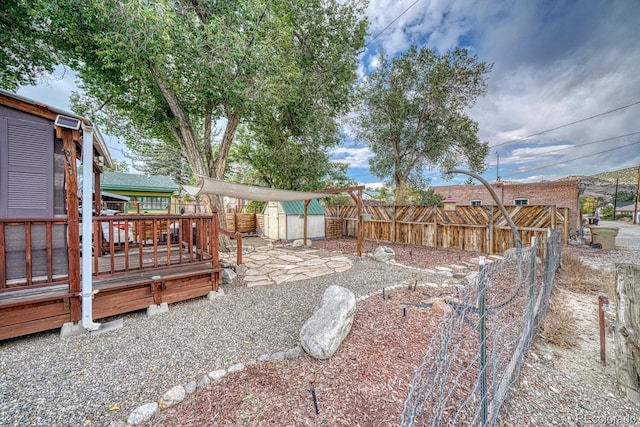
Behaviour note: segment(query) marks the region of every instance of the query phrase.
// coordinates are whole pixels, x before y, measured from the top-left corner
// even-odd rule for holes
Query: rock
[[[293,347],[285,352],[285,359],[288,360],[292,360],[297,359],[301,357],[304,351],[300,345],[298,345]]]
[[[127,425],[124,421],[120,420],[116,420],[109,423],[108,427],[127,427]]]
[[[151,318],[157,315],[164,314],[168,313],[169,311],[168,303],[164,302],[158,305],[154,304],[150,305],[147,309],[147,317]]]
[[[237,276],[236,272],[233,269],[229,268],[224,268],[222,271],[222,284],[229,284],[233,283]]]
[[[479,273],[477,272],[473,272],[466,275],[462,283],[463,286],[477,286],[478,284]]]
[[[247,269],[248,268],[244,265],[238,265],[237,267],[236,265],[235,271],[237,275],[243,275],[246,273]]]
[[[207,299],[210,300],[214,300],[218,298],[223,297],[225,294],[223,289],[221,288],[219,288],[217,292],[215,291],[209,291],[209,293],[207,295]]]
[[[432,305],[431,309],[435,316],[440,317],[444,315],[446,308],[446,304],[442,298],[435,298],[430,302]]]
[[[69,338],[74,336],[79,335],[85,332],[85,330],[82,326],[81,322],[77,322],[75,323],[71,322],[63,323],[60,333],[60,337],[63,339]]]
[[[293,241],[292,246],[295,247],[304,247],[304,239],[297,239]],[[309,239],[307,239],[307,243],[306,247],[311,247],[312,245],[312,241]]]
[[[127,419],[127,423],[135,426],[140,424],[149,420],[158,412],[159,408],[157,402],[152,402],[142,405],[137,408],[131,413]]]
[[[267,354],[263,354],[259,356],[258,359],[259,362],[263,362],[269,360],[270,356]]]
[[[234,269],[236,266],[236,264],[228,261],[220,261],[219,264],[220,267],[224,269]]]
[[[377,248],[374,252],[372,256],[374,260],[381,262],[387,262],[395,259],[395,253],[393,249],[389,247],[382,246]]]
[[[203,375],[199,377],[196,384],[197,388],[201,388],[206,386],[210,383],[210,379],[208,375]]]
[[[318,359],[326,359],[332,356],[349,332],[352,325],[355,311],[356,301],[353,292],[343,287],[332,285],[326,289],[320,301],[316,306],[312,315],[304,324],[300,333],[301,347],[311,356]]]
[[[192,381],[194,380],[190,381],[186,384],[184,386],[185,392],[188,394],[194,393],[197,387],[196,381]]]
[[[245,367],[243,363],[238,363],[229,367],[227,371],[230,373],[237,372],[243,370]]]
[[[272,354],[271,357],[274,360],[284,360],[285,358],[285,353],[284,351],[280,351]]]
[[[164,393],[160,401],[160,407],[165,408],[173,406],[183,401],[186,396],[186,392],[185,388],[181,385],[177,385]]]
[[[223,369],[221,370],[216,370],[209,373],[208,376],[211,380],[217,380],[225,376],[227,372],[227,371]]]

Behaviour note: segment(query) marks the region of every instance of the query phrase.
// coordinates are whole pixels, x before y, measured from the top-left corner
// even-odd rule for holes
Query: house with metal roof
[[[304,201],[276,201],[268,202],[264,209],[264,233],[266,237],[276,240],[291,240],[302,239],[304,235]],[[325,230],[326,212],[324,208],[317,199],[309,200],[307,208],[307,238],[312,239],[321,239],[325,238]]]
[[[113,172],[104,172],[102,178],[102,191],[130,198],[125,205],[124,212],[130,213],[134,212],[147,213],[177,213],[179,210],[176,195],[179,190],[179,186],[168,176],[159,176]]]

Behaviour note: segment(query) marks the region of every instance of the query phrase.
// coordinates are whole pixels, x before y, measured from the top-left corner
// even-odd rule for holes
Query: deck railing
[[[23,219],[25,218],[0,219],[0,292],[26,287],[33,288],[62,283],[68,280],[68,264],[67,217],[55,218]]]
[[[123,215],[94,217],[93,234],[102,237],[94,240],[93,253],[93,276],[106,276],[117,273],[131,271],[147,270],[213,260],[217,253],[213,246],[217,244],[217,215]]]
[[[105,277],[126,272],[169,268],[182,265],[211,262],[214,267],[218,265],[218,237],[219,232],[238,240],[238,264],[242,263],[242,236],[238,233],[232,233],[219,229],[217,213],[205,215],[124,215],[94,217],[93,228],[93,244],[90,253],[83,247],[81,235],[79,251],[81,257],[88,253],[92,254],[93,277]],[[0,292],[17,289],[44,287],[69,281],[69,256],[75,249],[69,248],[68,235],[68,221],[66,217],[59,218],[29,219],[17,218],[0,220]]]

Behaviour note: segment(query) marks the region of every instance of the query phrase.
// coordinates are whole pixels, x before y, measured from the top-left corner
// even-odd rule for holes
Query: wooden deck
[[[93,320],[148,308],[151,304],[172,303],[206,295],[211,291],[218,291],[221,270],[218,260],[218,232],[242,239],[239,234],[232,234],[217,228],[217,216],[182,217],[165,215],[152,218],[122,217],[117,219],[128,231],[130,221],[135,223],[144,230],[143,220],[152,231],[151,235],[140,233],[131,239],[125,230],[125,242],[116,245],[112,235],[107,245],[104,241],[98,243],[92,252]],[[34,281],[27,262],[27,273],[23,279],[6,281],[6,258],[0,261],[0,267],[5,266],[5,272],[0,272],[0,317],[0,340],[57,328],[68,322],[77,322],[81,320],[81,277],[78,283],[73,283],[73,274],[57,276],[49,274],[42,281]],[[186,239],[177,227],[170,229],[171,225],[180,221],[183,225],[182,229],[193,230]],[[47,263],[56,263],[55,258],[49,254]],[[101,226],[98,218],[94,224],[94,230]],[[26,248],[29,255],[31,243],[26,243]],[[104,221],[115,221],[112,217]],[[10,224],[18,225],[15,220]],[[69,271],[74,269],[69,264]]]

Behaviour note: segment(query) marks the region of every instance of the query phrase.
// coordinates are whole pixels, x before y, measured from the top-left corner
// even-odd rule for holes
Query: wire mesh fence
[[[508,251],[504,259],[481,265],[478,273],[471,275],[458,287],[456,296],[447,300],[445,313],[415,374],[403,409],[401,426],[494,425],[497,421],[499,411],[511,388],[518,380],[525,354],[546,313],[555,275],[561,257],[561,236],[559,231],[550,228],[546,240],[543,260],[537,257],[539,242],[534,240],[531,247]]]

